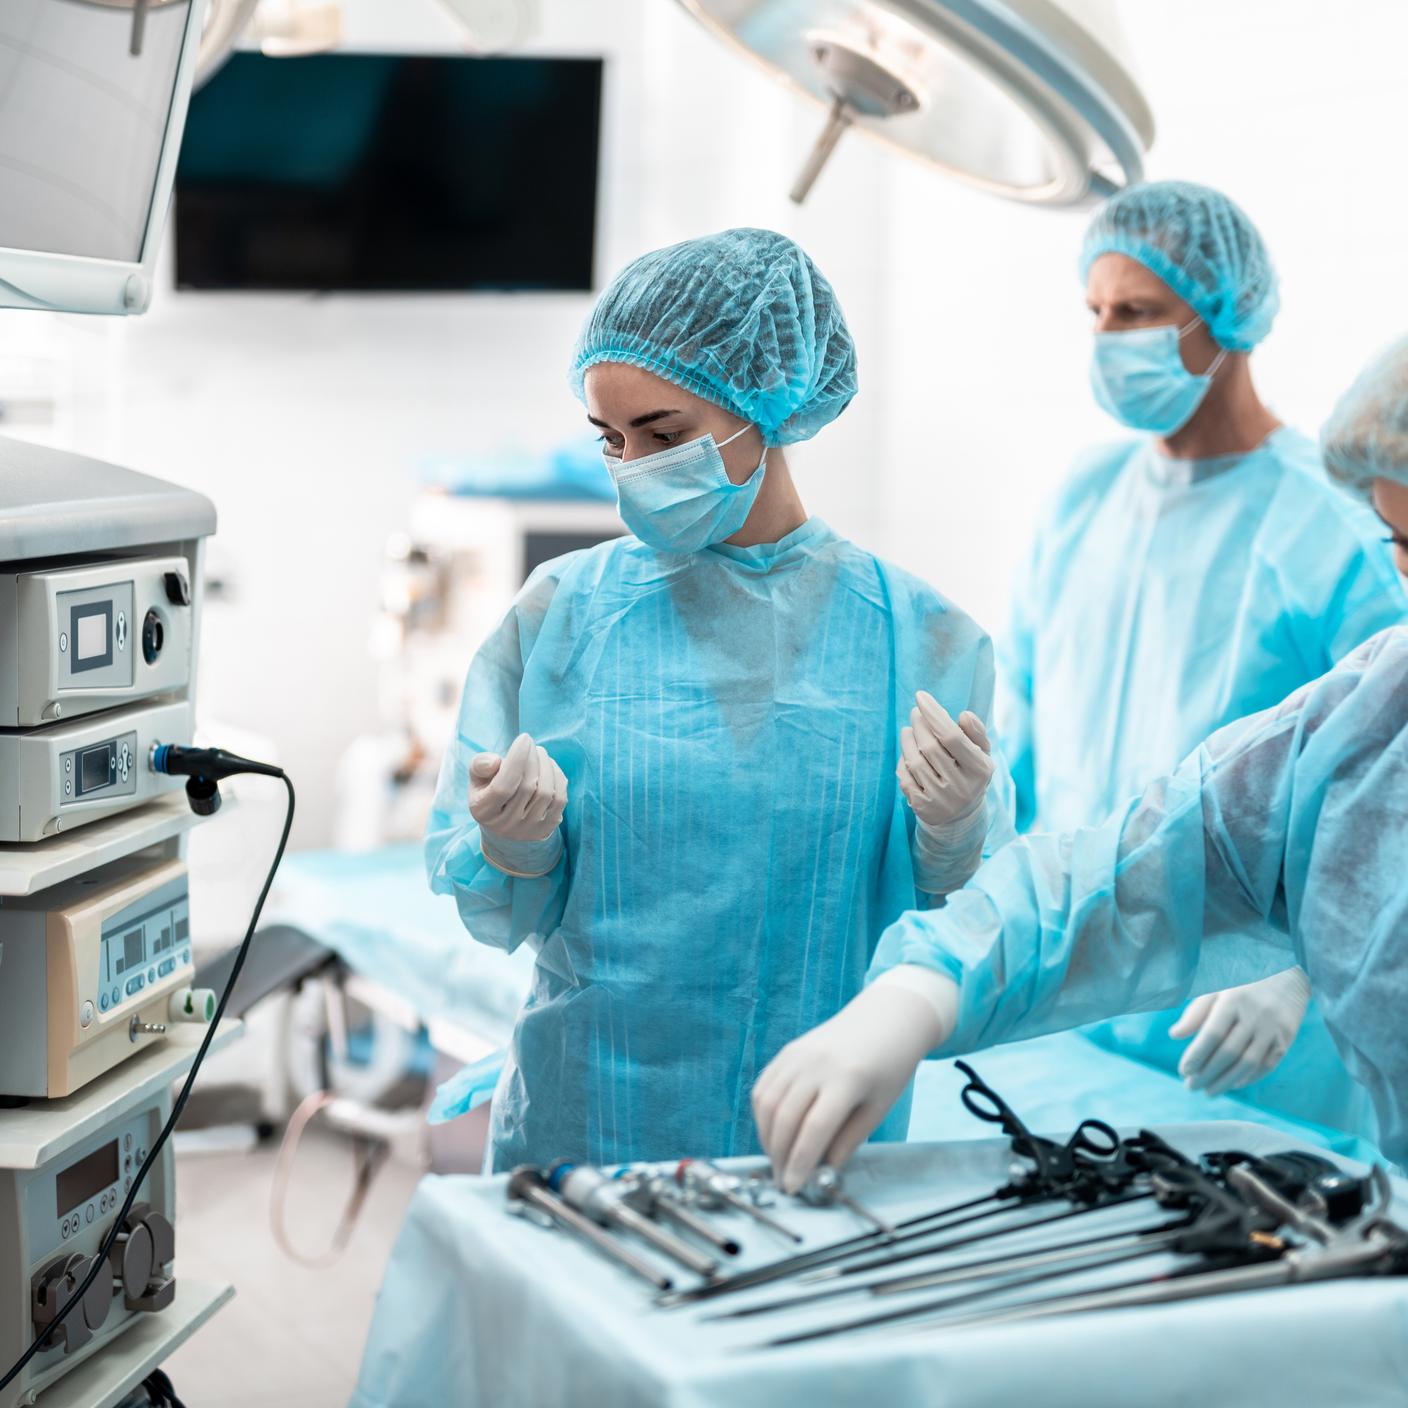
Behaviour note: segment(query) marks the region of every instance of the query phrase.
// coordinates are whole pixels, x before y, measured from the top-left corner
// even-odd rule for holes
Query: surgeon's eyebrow
[[[646,413],[631,420],[627,428],[638,428],[682,412],[676,409],[660,409]],[[611,429],[608,424],[588,414],[588,422],[602,429]]]

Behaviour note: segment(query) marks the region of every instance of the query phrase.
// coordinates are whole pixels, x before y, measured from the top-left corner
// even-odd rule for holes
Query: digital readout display
[[[76,652],[78,661],[86,661],[110,654],[108,617],[106,613],[94,613],[80,616],[76,614]]]
[[[79,791],[85,793],[107,786],[111,779],[111,769],[112,753],[111,746],[106,744],[83,751],[80,755],[80,768]]]
[[[123,949],[122,956],[116,961],[113,974],[118,975],[142,966],[144,961],[144,929],[140,926],[125,934],[122,941]]]
[[[84,1203],[117,1181],[119,1170],[119,1149],[118,1142],[114,1141],[99,1148],[59,1173],[56,1178],[57,1216],[62,1219],[74,1208]]]

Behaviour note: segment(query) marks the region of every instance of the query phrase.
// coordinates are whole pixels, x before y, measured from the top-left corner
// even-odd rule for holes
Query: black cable
[[[154,1369],[144,1382],[142,1386],[152,1400],[153,1408],[186,1408],[177,1394],[168,1376],[161,1369]]]
[[[288,807],[279,843],[221,997],[168,1119],[134,1178],[130,1189],[84,1280],[50,1323],[0,1379],[0,1391],[12,1382],[82,1299],[101,1271],[110,1270],[108,1259],[145,1178],[178,1122],[242,968],[263,907],[284,854],[294,816],[295,796],[292,781],[280,770],[275,770],[288,792]],[[256,766],[260,772],[272,771],[262,764]]]

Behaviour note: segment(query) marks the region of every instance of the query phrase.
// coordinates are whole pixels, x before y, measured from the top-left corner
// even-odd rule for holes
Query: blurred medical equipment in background
[[[990,194],[1035,204],[1078,206],[1141,180],[1144,154],[1154,140],[1154,119],[1128,65],[1113,3],[1104,0],[744,0],[678,0],[707,28],[828,111],[825,125],[791,191],[793,201],[803,202],[844,132],[851,127]]]
[[[421,840],[442,756],[452,738],[468,654],[497,627],[530,573],[544,561],[621,536],[623,532],[594,440],[537,456],[492,456],[426,465],[425,478],[432,485],[412,503],[408,532],[389,538],[382,576],[381,608],[372,625],[370,646],[378,664],[378,695],[385,731],[358,739],[350,747],[337,773],[336,848],[363,851],[382,844]]]

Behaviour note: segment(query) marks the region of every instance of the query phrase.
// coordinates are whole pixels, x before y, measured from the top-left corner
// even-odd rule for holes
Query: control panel
[[[0,574],[0,727],[27,727],[47,724],[158,695],[186,691],[190,681],[193,631],[190,569],[185,557],[173,556],[111,561],[94,565]]]
[[[7,1364],[53,1323],[57,1313],[83,1282],[169,1112],[170,1096],[165,1092],[114,1118],[37,1169],[0,1169],[0,1360]],[[174,1163],[169,1148],[159,1153],[105,1263],[78,1307],[59,1324],[24,1373],[22,1401],[26,1402],[78,1361],[96,1351],[135,1322],[139,1314],[162,1311],[174,1299]]]
[[[0,1096],[53,1098],[67,1096],[159,1039],[172,1022],[203,1020],[205,1007],[187,1014],[176,1000],[191,995],[192,962],[187,871],[180,859],[156,860],[137,854],[32,896],[8,900],[0,909],[0,1032]]]
[[[159,743],[190,743],[191,707],[187,701],[140,704],[67,723],[22,733],[0,733],[0,841],[32,842],[130,808],[180,786],[182,781],[154,772],[148,764],[152,748]]]
[[[127,1001],[140,1000],[180,970],[188,977],[191,963],[188,891],[184,874],[158,888],[102,923],[97,981],[97,1005],[100,1012],[115,1010]]]

